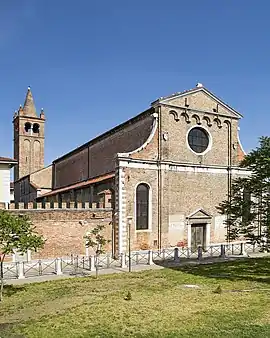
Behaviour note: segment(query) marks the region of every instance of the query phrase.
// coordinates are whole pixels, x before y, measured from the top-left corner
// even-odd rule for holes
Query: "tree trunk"
[[[96,254],[96,263],[95,261],[96,269],[96,278],[98,278],[98,271],[99,265],[98,267],[99,263],[99,254]]]
[[[4,280],[3,264],[4,262],[5,254],[1,255],[0,256],[0,276],[1,280],[0,293],[0,300],[1,302],[3,298],[3,294]]]

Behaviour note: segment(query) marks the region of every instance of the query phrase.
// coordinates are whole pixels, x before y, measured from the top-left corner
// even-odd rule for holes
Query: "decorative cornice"
[[[183,111],[184,111],[187,113],[199,113],[212,115],[216,117],[217,115],[217,113],[215,112],[199,110],[199,109],[190,108],[179,106],[174,105],[170,104],[166,104],[161,102],[158,104],[168,108],[177,109]],[[236,120],[240,119],[240,117],[227,115],[226,114],[218,113],[219,118],[220,117],[236,119]]]
[[[158,161],[151,160],[135,159],[123,157],[119,157],[118,160],[119,160],[118,167],[125,167],[140,168],[157,170],[159,168],[166,171],[185,172],[191,172],[195,171],[200,172],[205,172],[227,174],[230,170],[233,174],[238,173],[242,175],[249,175],[252,173],[246,169],[241,167],[233,166],[229,167],[225,165],[201,165],[189,163],[183,163],[171,161],[162,161],[158,163]]]

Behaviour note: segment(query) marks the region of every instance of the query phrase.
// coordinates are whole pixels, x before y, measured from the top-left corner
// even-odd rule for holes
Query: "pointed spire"
[[[32,94],[31,89],[29,86],[27,92],[26,97],[23,108],[23,115],[26,116],[33,117],[37,117],[36,110]]]
[[[21,104],[20,104],[18,112],[18,115],[23,115],[23,109]]]
[[[44,120],[45,120],[45,115],[44,110],[45,109],[41,108],[40,118]]]

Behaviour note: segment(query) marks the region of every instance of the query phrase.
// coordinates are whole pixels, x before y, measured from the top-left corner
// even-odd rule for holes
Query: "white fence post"
[[[153,259],[153,252],[151,249],[148,253],[148,265],[153,265],[154,264]]]
[[[24,271],[24,263],[22,262],[18,262],[18,279],[23,279],[25,278]]]
[[[31,260],[31,250],[27,250],[27,262],[30,262]]]
[[[126,262],[126,257],[125,253],[121,253],[121,268],[126,268],[127,267]]]
[[[187,247],[186,253],[186,257],[189,258],[190,258],[190,251],[191,251],[189,247]]]
[[[85,249],[85,256],[88,257],[89,257],[89,247],[86,246]]]
[[[63,274],[61,264],[61,260],[60,258],[56,258],[55,263],[56,261],[56,275],[61,275]]]
[[[91,261],[90,267],[90,271],[95,271],[95,264],[96,264],[95,260],[95,256],[92,255],[90,258],[90,263]]]

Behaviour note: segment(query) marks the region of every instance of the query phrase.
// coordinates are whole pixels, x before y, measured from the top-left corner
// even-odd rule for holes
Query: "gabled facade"
[[[118,154],[117,162],[116,201],[119,252],[126,251],[128,239],[128,222],[131,222],[131,232],[130,236],[133,249],[144,247],[159,248],[174,245],[184,240],[191,247],[195,247],[200,244],[206,246],[211,243],[224,241],[226,233],[224,226],[224,217],[218,214],[216,207],[222,200],[226,199],[230,190],[232,179],[239,175],[249,174],[238,166],[244,155],[238,136],[238,125],[241,115],[201,85],[199,83],[196,88],[164,98],[159,99],[151,104],[154,111],[152,115],[152,130],[146,142],[140,147],[130,152]]]

